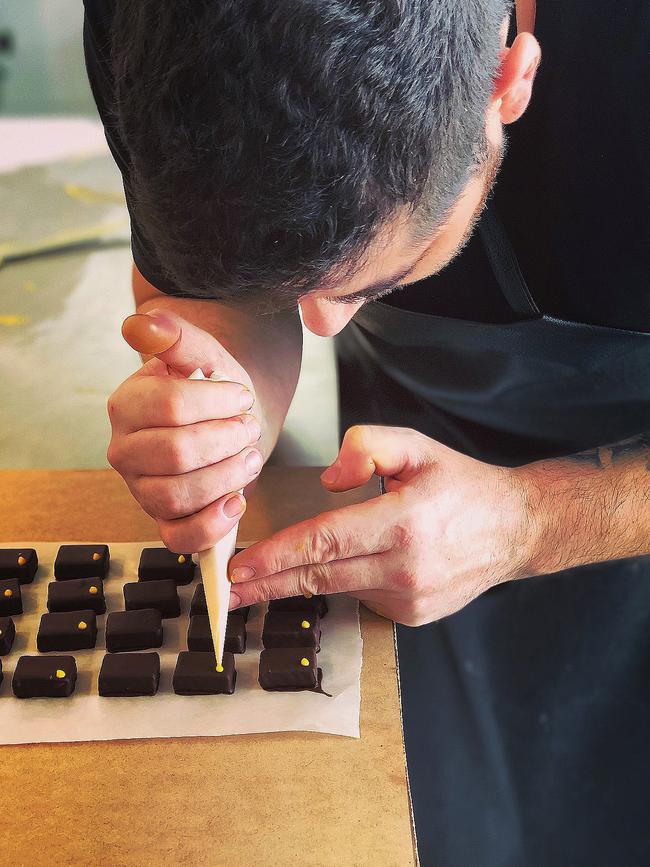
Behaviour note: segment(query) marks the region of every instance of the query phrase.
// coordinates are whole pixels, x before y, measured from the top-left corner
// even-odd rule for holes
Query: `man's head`
[[[526,107],[539,53],[535,39],[524,34],[507,50],[503,49],[508,0],[174,0],[117,0],[113,45],[116,117],[131,160],[131,197],[135,214],[169,278],[184,292],[236,302],[255,302],[261,310],[301,305],[305,324],[319,334],[336,333],[365,299],[438,270],[459,250],[482,206],[499,164],[503,141],[502,123],[516,119]]]

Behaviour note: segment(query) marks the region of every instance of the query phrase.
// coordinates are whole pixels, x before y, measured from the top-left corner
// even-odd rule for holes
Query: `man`
[[[177,2],[86,0],[85,40],[89,75],[113,153],[123,173],[132,218],[135,298],[147,328],[171,346],[118,388],[108,403],[114,432],[108,456],[173,550],[202,550],[224,535],[246,507],[237,491],[254,480],[275,442],[295,388],[302,350],[298,305],[306,328],[337,339],[343,441],[338,458],[321,479],[330,490],[346,490],[383,475],[386,495],[297,524],[232,559],[232,607],[303,592],[349,592],[398,625],[398,646],[407,755],[420,857],[427,866],[646,864],[648,679],[650,540],[650,303],[643,270],[642,123],[637,100],[648,15],[641,3],[608,6],[521,2],[511,23],[506,0],[322,0]],[[183,378],[195,367],[227,374],[231,383],[188,382]],[[495,195],[485,204],[505,151],[505,127],[515,121]],[[545,57],[531,108],[525,115],[541,56]]]

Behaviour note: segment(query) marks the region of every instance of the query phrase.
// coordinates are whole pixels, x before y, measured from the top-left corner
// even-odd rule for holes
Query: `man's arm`
[[[529,500],[527,512],[531,517],[531,529],[535,543],[530,568],[531,574],[544,574],[587,563],[611,560],[650,553],[650,433],[643,433],[629,439],[558,459],[540,461],[515,470],[524,478]]]
[[[275,446],[295,391],[300,371],[302,351],[302,327],[297,309],[270,315],[252,316],[250,312],[232,308],[215,301],[175,298],[161,292],[145,279],[134,265],[133,270],[133,289],[137,312],[144,313],[153,309],[171,310],[214,336],[248,373],[254,384],[257,400],[253,411],[262,426],[262,436],[256,447],[266,460]]]

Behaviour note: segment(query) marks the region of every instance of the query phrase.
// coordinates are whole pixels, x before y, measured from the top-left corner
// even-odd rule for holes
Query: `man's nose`
[[[303,324],[313,333],[322,337],[332,336],[340,332],[351,319],[364,302],[353,303],[334,303],[321,298],[309,298],[300,302]]]

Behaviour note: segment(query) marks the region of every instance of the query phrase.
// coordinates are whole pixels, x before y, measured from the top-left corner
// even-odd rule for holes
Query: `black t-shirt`
[[[646,56],[650,23],[650,8],[645,0],[585,4],[577,0],[538,0],[535,32],[542,48],[542,62],[535,83],[532,102],[522,119],[508,129],[508,150],[491,202],[507,231],[534,300],[543,313],[574,321],[650,332],[650,292],[648,288],[648,129],[646,105],[649,87]],[[440,274],[398,290],[385,298],[385,303],[421,312],[482,322],[507,322],[515,318],[497,285],[476,233],[458,257]],[[89,78],[111,151],[122,172],[129,205],[129,158],[110,113],[113,90],[109,52],[113,0],[85,0],[84,44]],[[132,245],[135,264],[146,279],[165,293],[180,294],[165,276],[143,231],[132,217]]]

